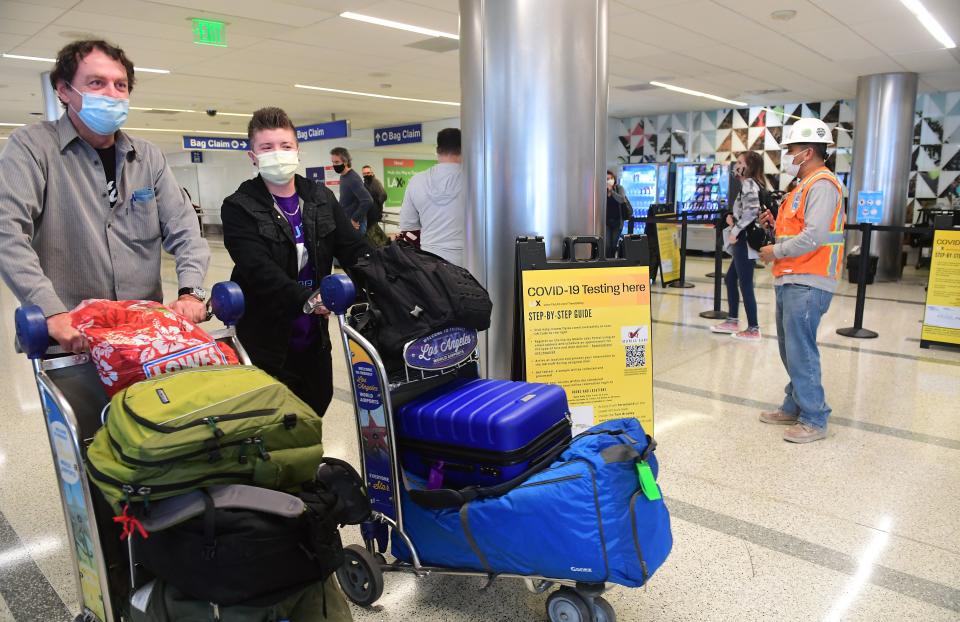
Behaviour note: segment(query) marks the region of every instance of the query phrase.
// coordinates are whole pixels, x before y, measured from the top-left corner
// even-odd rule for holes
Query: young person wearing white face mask
[[[237,327],[238,335],[254,363],[284,383],[319,414],[323,415],[333,395],[331,345],[327,327],[328,311],[321,306],[312,314],[304,314],[303,308],[323,277],[331,272],[334,257],[346,268],[352,267],[359,256],[371,250],[360,234],[351,224],[329,189],[297,174],[299,154],[294,125],[282,109],[264,107],[254,113],[248,127],[251,160],[260,175],[243,183],[235,193],[225,199],[221,212],[225,246],[236,265],[231,276],[244,292],[246,304],[245,312]]]

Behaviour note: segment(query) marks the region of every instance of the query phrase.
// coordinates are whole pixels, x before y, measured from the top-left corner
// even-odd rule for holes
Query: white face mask
[[[292,179],[299,165],[299,152],[295,150],[276,150],[262,153],[257,155],[257,162],[260,173],[265,181],[278,185],[286,184]]]
[[[801,164],[795,164],[794,159],[800,153],[792,155],[788,154],[787,150],[784,150],[781,157],[781,171],[786,174],[792,177],[796,177],[799,175]]]
[[[607,181],[607,186],[611,188],[614,187],[615,183],[615,179],[608,178]]]
[[[733,166],[732,171],[737,177],[742,178],[744,175],[746,169],[745,165],[737,161]]]

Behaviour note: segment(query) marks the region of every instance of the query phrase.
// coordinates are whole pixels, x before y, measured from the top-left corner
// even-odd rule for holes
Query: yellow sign
[[[948,230],[937,230],[935,234],[932,252],[931,271],[929,279],[921,341],[960,345],[960,231]]]
[[[681,225],[656,224],[663,281],[667,283],[678,280],[680,276],[681,251]]]
[[[527,381],[559,384],[566,390],[573,420],[575,434],[602,421],[627,417],[636,417],[649,434],[653,435],[653,418],[649,268],[644,266],[525,270],[522,275],[526,377]]]

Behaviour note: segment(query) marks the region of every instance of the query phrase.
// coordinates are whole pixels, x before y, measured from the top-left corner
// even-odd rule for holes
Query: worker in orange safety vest
[[[775,225],[775,243],[761,248],[760,259],[773,265],[776,296],[776,322],[780,354],[789,378],[783,403],[777,411],[761,413],[760,420],[764,423],[789,426],[783,434],[784,440],[795,443],[807,443],[826,438],[828,420],[831,410],[826,401],[821,379],[820,355],[816,339],[819,324],[830,305],[842,271],[845,217],[842,186],[836,177],[825,165],[828,147],[833,141],[830,128],[820,119],[806,118],[793,123],[787,139],[782,142],[781,170],[798,181],[782,202],[776,219],[767,211],[760,216],[760,223],[766,226]]]

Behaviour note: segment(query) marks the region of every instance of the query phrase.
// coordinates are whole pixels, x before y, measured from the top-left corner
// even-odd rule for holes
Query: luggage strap
[[[143,526],[150,532],[164,530],[204,513],[209,499],[214,508],[252,510],[288,518],[295,518],[303,514],[305,507],[303,501],[298,497],[274,490],[246,485],[212,486],[205,490],[200,490],[151,503],[150,514],[142,519]]]
[[[493,486],[470,486],[459,490],[439,488],[431,490],[411,489],[408,485],[408,492],[412,500],[422,507],[433,510],[458,508],[478,498],[503,496],[550,465],[577,440],[589,436],[608,434],[613,435],[625,434],[623,430],[586,431],[559,445],[536,461],[530,468],[511,480]],[[642,455],[634,450],[634,454],[642,460],[646,460],[656,447],[655,441],[647,434],[648,446]],[[632,438],[626,437],[632,442],[636,442]]]

